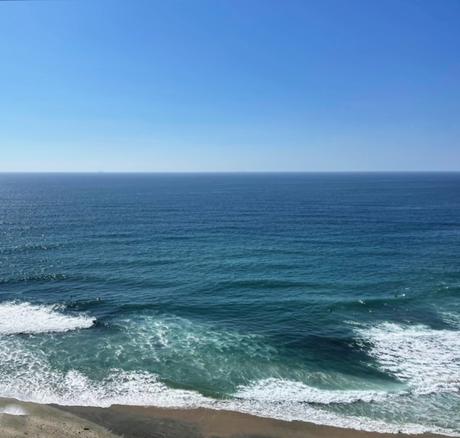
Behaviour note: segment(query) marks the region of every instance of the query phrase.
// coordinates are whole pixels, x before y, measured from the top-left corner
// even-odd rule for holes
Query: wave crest
[[[271,378],[257,381],[250,385],[240,387],[234,396],[243,399],[275,402],[277,403],[284,402],[305,403],[328,404],[338,403],[343,404],[347,404],[361,401],[365,402],[378,401],[382,401],[389,397],[392,393],[382,391],[360,390],[340,390],[320,389],[305,384],[301,382],[283,379]]]
[[[398,409],[401,393],[386,393],[374,390],[336,390],[313,387],[303,382],[278,378],[258,379],[229,393],[223,398],[212,398],[193,390],[168,387],[154,372],[135,370],[128,371],[117,368],[107,369],[103,375],[94,375],[81,370],[53,365],[40,345],[30,344],[31,338],[16,336],[0,336],[0,392],[1,396],[42,403],[55,403],[65,405],[108,406],[113,404],[136,405],[148,405],[173,408],[204,408],[230,410],[277,419],[306,421],[326,425],[374,431],[417,433],[434,432],[454,435],[459,433],[451,429],[443,429],[435,425],[410,423],[397,418],[393,424],[382,417],[374,419],[362,415],[360,402],[373,404],[392,405],[394,409]],[[202,353],[201,344],[209,345],[200,326],[187,336],[183,332],[183,326],[190,328],[185,321],[177,321],[177,325],[163,321],[160,325],[147,328],[146,338],[141,341],[143,352],[149,344],[153,349],[160,348],[177,347],[177,342],[197,354]],[[234,340],[241,341],[239,336],[235,339],[228,335],[221,335],[214,342],[221,348],[222,340],[232,345]],[[335,404],[357,406],[352,412],[336,411]],[[134,333],[139,336],[137,328]],[[61,315],[57,310],[51,310]],[[216,350],[211,349],[214,355]]]
[[[406,383],[415,394],[427,394],[441,392],[455,392],[460,390],[460,332],[453,330],[436,330],[424,325],[407,325],[385,322],[372,327],[356,329],[362,341],[370,346],[367,351],[377,362],[378,367],[383,371],[391,374],[401,381]]]
[[[0,304],[0,334],[10,335],[15,334],[33,334],[51,332],[62,332],[91,327],[95,322],[95,318],[83,314],[77,315],[67,315],[61,312],[59,306],[55,305],[36,305],[26,302],[6,302]]]

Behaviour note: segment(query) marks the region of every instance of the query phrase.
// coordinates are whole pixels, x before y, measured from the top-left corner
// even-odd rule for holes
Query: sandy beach
[[[7,438],[25,437],[42,438],[76,437],[95,438],[112,438],[116,436],[98,425],[82,418],[71,414],[52,406],[39,404],[22,402],[10,399],[0,398],[0,438]]]
[[[202,409],[193,409],[189,410],[117,405],[107,408],[81,407],[68,407],[30,403],[9,399],[0,399],[0,438],[6,438],[24,436],[38,438],[61,438],[65,437],[94,438],[112,438],[116,437],[133,438],[301,438],[395,438],[394,434],[382,434],[323,426],[302,422],[288,422],[233,412]],[[416,437],[434,438],[441,435],[426,434],[419,435],[396,434],[400,437]]]

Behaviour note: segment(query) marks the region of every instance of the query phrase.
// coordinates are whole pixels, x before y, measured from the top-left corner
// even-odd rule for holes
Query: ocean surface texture
[[[0,174],[0,395],[45,403],[104,406],[126,404],[229,409],[270,417],[371,430],[416,432],[433,431],[460,436],[460,174],[399,174],[291,174],[36,175]]]

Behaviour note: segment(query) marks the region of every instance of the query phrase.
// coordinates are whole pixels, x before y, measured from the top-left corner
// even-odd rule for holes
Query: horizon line
[[[373,173],[377,174],[388,173],[460,173],[460,169],[455,170],[239,170],[217,171],[208,170],[198,171],[119,171],[115,170],[105,171],[86,171],[82,170],[68,171],[40,170],[24,171],[16,170],[10,171],[4,170],[0,170],[0,174],[92,174],[96,175],[113,174],[310,174],[314,173],[318,174],[335,173],[349,173]]]

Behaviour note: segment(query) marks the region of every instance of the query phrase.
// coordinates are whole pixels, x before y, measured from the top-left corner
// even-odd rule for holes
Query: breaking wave
[[[402,382],[406,383],[413,393],[420,394],[426,394],[444,392],[455,392],[460,390],[460,332],[453,330],[436,330],[424,325],[407,325],[385,322],[372,327],[356,329],[362,341],[370,347],[366,350],[375,360],[379,369],[392,375]]]
[[[457,431],[432,425],[411,423],[403,420],[388,421],[382,417],[372,418],[362,414],[363,405],[398,407],[399,400],[409,399],[413,394],[458,391],[460,379],[460,341],[457,330],[435,330],[423,325],[411,326],[386,322],[370,327],[353,326],[361,345],[374,360],[379,369],[402,382],[397,391],[368,389],[361,390],[321,388],[293,379],[276,377],[258,378],[259,370],[245,383],[218,398],[207,396],[196,390],[169,387],[158,373],[137,368],[126,358],[135,356],[141,361],[178,367],[181,363],[175,361],[180,356],[198,373],[219,374],[228,379],[241,359],[249,368],[252,359],[256,363],[272,363],[279,353],[260,337],[213,329],[209,326],[173,316],[136,315],[136,319],[117,319],[115,338],[104,338],[101,347],[105,343],[109,346],[105,353],[112,357],[114,347],[120,360],[116,366],[95,373],[93,367],[75,369],[75,364],[54,365],[45,346],[53,344],[34,343],[32,337],[10,336],[14,334],[60,332],[91,327],[96,319],[84,314],[67,314],[58,306],[35,305],[28,303],[9,302],[0,304],[0,394],[5,397],[41,403],[106,407],[114,404],[131,405],[149,405],[168,408],[204,408],[235,411],[289,421],[297,420],[332,426],[383,432],[425,433],[432,432],[459,436]],[[341,410],[345,406],[357,408],[348,412]],[[48,340],[55,341],[54,337],[45,335]],[[126,364],[130,370],[123,369]]]
[[[77,315],[69,315],[62,313],[60,306],[54,305],[36,305],[25,302],[8,302],[0,304],[0,334],[8,335],[15,334],[33,334],[51,332],[63,332],[91,327],[95,323],[95,318],[83,314]]]

